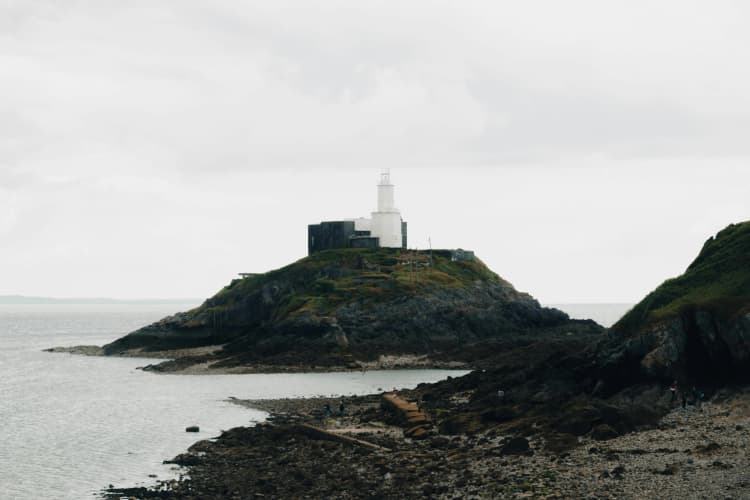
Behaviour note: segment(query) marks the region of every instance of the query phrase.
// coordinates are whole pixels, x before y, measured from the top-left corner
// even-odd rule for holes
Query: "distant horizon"
[[[45,303],[74,303],[78,304],[91,303],[178,303],[201,302],[210,297],[160,297],[131,297],[127,298],[111,297],[97,297],[73,296],[69,297],[59,296],[30,295],[22,294],[7,294],[5,295],[0,295],[0,304]],[[565,305],[632,305],[637,302],[599,301],[582,301],[578,302],[564,301],[542,301],[537,299],[541,304],[546,306]]]
[[[52,297],[17,295],[0,295],[0,306],[5,306],[4,310],[16,306],[24,310],[23,306],[68,306],[76,310],[76,306],[111,306],[116,308],[120,306],[162,306],[166,309],[170,306],[190,306],[189,310],[200,306],[207,299],[171,298],[136,298],[122,299],[102,297]],[[636,305],[636,302],[545,302],[539,301],[541,306],[560,310],[566,313],[569,317],[577,319],[592,319],[604,327],[610,327],[615,323],[629,310]]]
[[[150,297],[132,298],[98,297],[53,297],[40,295],[11,294],[7,295],[0,295],[0,304],[53,304],[55,303],[70,304],[163,304],[200,303],[207,298],[181,298],[177,297],[159,298]]]

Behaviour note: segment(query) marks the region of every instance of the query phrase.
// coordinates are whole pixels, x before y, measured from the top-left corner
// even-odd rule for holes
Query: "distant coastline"
[[[0,298],[0,304],[18,305],[23,304],[89,304],[93,305],[100,304],[146,305],[171,304],[182,304],[191,303],[200,304],[204,300],[197,298],[178,298],[156,299],[124,299],[102,298],[88,298],[84,297],[76,298],[66,298],[44,297],[16,295],[2,295]]]

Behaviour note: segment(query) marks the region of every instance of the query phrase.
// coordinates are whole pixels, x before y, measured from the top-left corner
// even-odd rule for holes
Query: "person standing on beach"
[[[324,412],[326,417],[329,417],[332,413],[331,407],[329,403],[326,403],[324,408]]]
[[[669,389],[671,393],[671,397],[670,402],[671,403],[675,402],[677,399],[677,395],[678,383],[676,380],[670,385]]]
[[[685,390],[682,390],[681,393],[681,398],[682,408],[685,409],[686,409],[687,403],[687,396]]]
[[[329,403],[326,403],[324,409],[324,414],[323,421],[324,427],[327,427],[328,423],[328,421],[332,413],[331,407]]]
[[[339,413],[340,417],[343,417],[344,415],[345,408],[344,401],[345,400],[341,399],[339,407]]]

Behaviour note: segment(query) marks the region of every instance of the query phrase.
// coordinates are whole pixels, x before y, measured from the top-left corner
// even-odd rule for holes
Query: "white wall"
[[[372,219],[364,218],[360,217],[353,220],[355,224],[355,231],[371,231],[372,223]]]
[[[379,243],[381,247],[390,248],[402,248],[401,218],[400,213],[396,211],[394,212],[372,212],[372,226],[371,235],[380,238]]]
[[[391,184],[378,184],[378,206],[377,210],[380,212],[386,212],[399,211],[395,208],[394,201],[394,186]]]

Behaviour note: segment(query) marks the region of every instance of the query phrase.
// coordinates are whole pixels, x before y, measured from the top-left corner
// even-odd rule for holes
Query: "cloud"
[[[305,248],[296,231],[317,219],[365,215],[371,208],[371,173],[387,166],[402,172],[412,194],[403,207],[415,237],[491,251],[509,260],[507,240],[491,232],[480,237],[462,214],[482,218],[482,226],[512,227],[510,241],[535,249],[537,261],[550,251],[544,233],[565,241],[569,219],[577,236],[553,248],[572,259],[584,254],[583,235],[597,235],[606,213],[599,205],[649,194],[649,205],[613,207],[619,224],[644,229],[628,246],[611,235],[595,243],[604,256],[639,252],[639,243],[654,237],[653,210],[668,212],[669,202],[692,216],[678,219],[698,235],[747,209],[742,173],[750,156],[747,133],[750,128],[750,68],[746,62],[750,37],[743,23],[750,10],[743,2],[645,2],[553,1],[460,3],[439,1],[389,2],[212,1],[10,0],[0,4],[0,228],[5,266],[2,271],[9,294],[25,286],[73,294],[66,286],[112,294],[150,295],[139,288],[160,273],[161,295],[201,295],[222,285],[226,277],[252,261],[259,271],[300,256]],[[710,209],[689,212],[679,171],[687,165],[736,169],[712,183]],[[532,264],[514,264],[522,288],[552,290]],[[633,193],[592,195],[591,191],[612,189],[625,184]],[[627,171],[626,182],[612,184],[601,178]],[[567,279],[561,275],[550,295],[561,297]],[[442,181],[450,183],[440,199],[429,198]],[[279,243],[276,252],[264,248],[269,240]],[[731,205],[719,196],[725,191],[733,196]],[[690,191],[701,185],[691,173]],[[649,168],[669,175],[648,175]]]
[[[396,8],[386,3],[268,3],[192,2],[79,2],[62,6],[55,2],[14,2],[2,9],[0,129],[14,131],[0,145],[0,164],[10,164],[30,156],[69,168],[87,161],[91,149],[105,149],[111,157],[130,156],[137,163],[200,170],[394,163],[405,165],[496,163],[599,152],[614,155],[748,154],[744,133],[750,123],[749,70],[744,63],[749,39],[739,20],[748,8],[736,3],[699,4],[687,2],[608,4],[593,2],[505,4],[479,3],[459,8],[444,2],[417,2]]]

